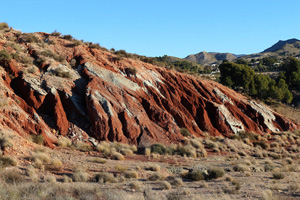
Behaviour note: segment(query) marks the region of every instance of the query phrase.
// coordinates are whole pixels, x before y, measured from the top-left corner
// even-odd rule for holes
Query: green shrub
[[[131,75],[136,76],[137,70],[137,69],[133,67],[128,67],[130,68],[126,68],[125,71],[127,75]]]
[[[100,49],[101,48],[99,44],[100,43],[93,44],[95,43],[90,43],[89,46],[89,48],[93,48]]]
[[[40,145],[44,143],[44,136],[41,134],[37,135],[32,135],[31,138],[32,136],[32,141],[35,143]]]
[[[166,154],[166,147],[162,144],[153,144],[152,146],[151,144],[150,150],[151,148],[151,153],[156,153],[162,155]]]
[[[70,35],[65,35],[64,34],[63,39],[69,40],[73,40],[73,37]]]
[[[64,60],[65,59],[61,56],[60,56],[53,52],[49,50],[44,50],[46,51],[43,51],[39,54],[44,56],[47,57],[52,58],[57,61],[59,62],[63,62]]]
[[[205,176],[203,172],[199,170],[195,171],[193,171],[186,173],[188,174],[183,175],[183,179],[184,178],[188,179],[192,181],[196,181],[205,180]]]
[[[65,71],[62,69],[58,67],[59,68],[57,68],[53,71],[54,75],[59,77],[66,78],[71,78],[72,76],[70,72],[69,71]]]
[[[53,36],[59,37],[61,34],[60,32],[57,32],[56,30],[50,34]]]
[[[33,43],[41,43],[41,40],[37,37],[31,33],[27,34],[23,34],[22,36],[22,40],[23,38],[24,42]]]
[[[276,179],[283,179],[285,177],[283,173],[279,172],[274,172],[273,174],[273,178]]]
[[[207,180],[214,179],[218,179],[216,178],[222,177],[226,174],[225,173],[224,169],[220,168],[211,168],[213,169],[209,169],[208,172],[207,170],[208,174],[206,177]]]
[[[12,58],[12,56],[5,50],[1,50],[0,53],[0,64],[5,64],[9,62]]]
[[[190,131],[189,133],[188,129],[184,128],[181,128],[180,131],[181,135],[185,137],[191,136],[190,135]]]
[[[0,24],[0,30],[6,29],[9,28],[8,24],[4,22],[3,22],[1,23]]]

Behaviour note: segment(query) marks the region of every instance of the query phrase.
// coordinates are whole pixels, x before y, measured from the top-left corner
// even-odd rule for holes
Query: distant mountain
[[[203,65],[220,64],[223,60],[227,60],[232,61],[238,58],[242,58],[247,60],[256,59],[260,59],[266,57],[276,57],[279,59],[283,57],[288,56],[300,57],[300,40],[293,38],[294,39],[284,40],[286,41],[280,40],[276,43],[270,47],[259,53],[249,54],[250,55],[240,54],[225,53],[209,52],[210,53],[203,51],[199,53],[189,55],[183,59],[197,63]]]
[[[294,48],[298,48],[299,50],[300,46],[300,40],[293,38],[295,39],[291,39],[284,41],[280,40],[275,44],[269,48],[268,48],[261,53],[271,52],[275,52],[280,50],[284,48],[285,47],[289,46],[293,48],[294,46]],[[289,45],[290,44],[292,45]]]
[[[195,54],[190,55],[184,58],[186,60],[193,62],[195,62],[202,65],[208,65],[216,63],[217,64],[221,63],[224,60],[230,60],[230,61],[235,59],[239,56],[230,53],[226,53],[208,52],[202,51],[202,52]]]

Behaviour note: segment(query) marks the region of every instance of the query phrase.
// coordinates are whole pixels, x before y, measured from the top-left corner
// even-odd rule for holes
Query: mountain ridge
[[[300,40],[299,40],[295,38],[291,38],[293,39],[284,40],[280,40],[276,43],[270,47],[261,52],[257,53],[249,54],[237,54],[227,53],[209,52],[203,51],[196,54],[191,54],[185,57],[184,59],[189,60],[187,61],[195,62],[202,65],[206,65],[219,64],[224,60],[226,59],[227,60],[232,61],[238,58],[248,59],[252,59],[253,58],[257,59],[270,56],[273,57],[294,56],[292,55],[299,56],[300,56]]]

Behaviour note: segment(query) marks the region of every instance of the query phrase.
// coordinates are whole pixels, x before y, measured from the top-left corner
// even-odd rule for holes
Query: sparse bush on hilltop
[[[60,32],[57,32],[56,30],[50,34],[53,36],[59,37],[61,34]]]
[[[7,23],[3,22],[1,23],[0,24],[0,30],[2,30],[10,27],[9,26]]]
[[[61,56],[60,56],[53,52],[49,50],[44,50],[46,51],[43,51],[39,54],[44,56],[47,57],[52,58],[57,61],[59,62],[63,62],[65,59]]]
[[[73,36],[69,35],[65,35],[64,34],[63,39],[69,40],[73,40]]]
[[[33,34],[31,33],[27,33],[29,34],[24,34],[23,33],[22,38],[24,42],[33,43],[41,43],[41,40]]]

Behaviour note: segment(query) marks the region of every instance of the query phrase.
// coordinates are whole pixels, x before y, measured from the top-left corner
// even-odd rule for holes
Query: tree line
[[[293,96],[291,90],[300,90],[300,61],[295,58],[290,57],[285,60],[282,64],[281,68],[284,72],[280,72],[278,77],[276,79],[272,79],[270,76],[261,74],[256,74],[254,70],[245,63],[241,64],[230,62],[223,62],[219,67],[221,75],[220,78],[220,82],[225,85],[230,87],[236,90],[241,90],[249,95],[253,97],[257,97],[263,100],[269,99],[269,98],[287,103],[291,103]]]

